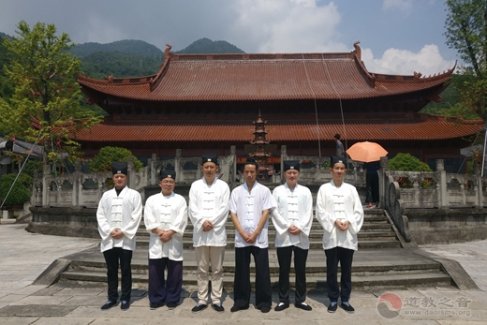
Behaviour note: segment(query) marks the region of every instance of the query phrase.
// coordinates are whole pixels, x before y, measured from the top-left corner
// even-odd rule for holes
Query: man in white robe
[[[156,309],[166,304],[168,308],[172,309],[179,305],[182,291],[183,271],[183,235],[187,225],[187,207],[186,200],[181,195],[174,193],[176,175],[174,171],[166,171],[162,170],[160,174],[160,181],[161,193],[150,196],[147,200],[144,209],[144,221],[146,229],[150,233],[149,246],[149,282],[148,295],[151,309]],[[167,279],[164,277],[167,269]]]
[[[284,161],[284,173],[285,183],[276,187],[272,193],[277,203],[277,208],[272,211],[271,216],[276,232],[275,244],[276,248],[279,266],[279,302],[274,311],[281,311],[289,307],[289,278],[291,263],[291,257],[294,251],[294,265],[296,282],[295,295],[295,307],[308,311],[312,310],[312,307],[305,302],[306,296],[306,263],[309,247],[309,235],[313,219],[313,207],[312,196],[309,188],[298,184],[300,169],[299,161]]]
[[[209,291],[209,281],[211,281],[211,291],[210,296],[212,308],[218,312],[223,312],[224,308],[221,301],[223,292],[223,262],[226,243],[226,231],[225,226],[228,219],[228,204],[230,193],[229,186],[223,181],[217,178],[217,174],[219,166],[216,157],[203,157],[201,166],[203,173],[202,178],[193,182],[189,192],[189,216],[193,226],[193,243],[198,267],[197,271],[198,293],[198,304],[192,308],[192,312],[196,313],[207,308],[207,303]]]
[[[331,170],[332,180],[328,183],[321,185],[317,194],[316,216],[324,230],[323,239],[323,248],[326,254],[328,295],[330,302],[328,308],[328,312],[332,313],[336,312],[339,296],[341,299],[340,307],[348,312],[355,312],[349,301],[352,287],[351,278],[351,270],[354,251],[358,250],[358,239],[357,235],[363,225],[364,213],[360,198],[356,189],[353,185],[344,182],[346,170],[346,162],[340,157],[333,156],[331,159]],[[337,278],[338,263],[340,263],[341,271],[341,275],[340,288],[338,287]]]
[[[230,205],[230,215],[235,228],[235,265],[234,288],[234,304],[231,309],[232,312],[248,309],[251,295],[250,278],[250,256],[253,255],[256,269],[255,307],[263,313],[269,313],[272,303],[272,293],[270,281],[268,250],[268,219],[270,211],[276,207],[276,203],[269,189],[257,181],[258,164],[252,159],[248,159],[244,165],[243,174],[245,183],[237,187],[231,192]]]
[[[135,236],[141,220],[142,214],[142,203],[140,193],[127,187],[127,163],[113,163],[112,168],[114,188],[105,192],[99,202],[96,217],[97,215],[98,230],[102,240],[100,246],[106,262],[107,268],[108,296],[107,302],[102,305],[101,309],[105,310],[117,305],[119,296],[118,291],[118,269],[120,264],[121,274],[121,293],[120,298],[122,310],[129,309],[130,303],[132,284],[131,263],[132,255],[136,245]]]

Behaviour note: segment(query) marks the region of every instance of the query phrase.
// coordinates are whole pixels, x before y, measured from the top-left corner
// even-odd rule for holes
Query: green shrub
[[[112,162],[132,162],[136,171],[140,170],[143,166],[142,162],[135,157],[130,150],[120,147],[116,147],[108,146],[102,148],[93,158],[89,163],[90,170],[95,172],[100,171],[111,171],[111,166]]]
[[[388,161],[388,169],[396,171],[417,171],[432,172],[431,168],[425,163],[421,161],[417,158],[407,153],[399,153]]]
[[[29,175],[25,174],[21,174],[15,183],[6,200],[4,206],[7,207],[23,205],[24,203],[29,201],[31,197],[32,179]],[[13,183],[17,175],[18,174],[6,174],[1,177],[0,182],[0,204],[3,202]]]

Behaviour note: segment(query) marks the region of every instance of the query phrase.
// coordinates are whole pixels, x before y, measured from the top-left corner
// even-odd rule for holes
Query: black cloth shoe
[[[178,303],[167,303],[167,307],[170,309],[173,309],[177,307],[178,305]]]
[[[278,312],[286,309],[289,307],[289,303],[281,302],[279,302],[277,306],[273,309]]]
[[[329,306],[328,306],[327,310],[329,313],[333,313],[336,312],[338,304],[336,303],[338,302],[330,302]]]
[[[312,307],[304,302],[299,302],[301,303],[295,303],[295,307],[306,311],[311,311],[312,309]]]
[[[262,313],[269,313],[271,309],[271,306],[265,305],[259,308]]]
[[[117,305],[117,301],[109,300],[108,301],[104,303],[101,307],[102,310],[106,310],[111,308],[112,307]]]
[[[197,305],[193,307],[191,311],[194,313],[200,312],[201,311],[207,308],[207,305],[205,304],[197,304]]]
[[[130,305],[130,301],[128,300],[122,300],[121,303],[120,307],[122,310],[126,310],[129,309]]]
[[[154,310],[163,306],[164,306],[164,303],[150,303],[150,309],[153,310]]]
[[[353,313],[355,311],[354,307],[353,307],[347,302],[342,302],[340,305],[341,308],[350,313]]]
[[[249,305],[243,306],[234,305],[232,306],[230,311],[233,312],[237,312],[241,310],[247,310],[249,307]]]
[[[212,308],[216,311],[218,312],[222,312],[224,311],[224,307],[220,304],[212,304]]]

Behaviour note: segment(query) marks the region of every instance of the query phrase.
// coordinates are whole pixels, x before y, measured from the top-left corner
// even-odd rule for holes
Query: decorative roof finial
[[[359,45],[360,43],[360,41],[356,41],[353,45],[355,49],[355,54],[360,61],[361,59],[361,49]]]
[[[168,57],[172,56],[172,51],[171,53],[172,46],[170,44],[166,44],[165,46],[164,53],[164,57],[166,58],[170,58]]]

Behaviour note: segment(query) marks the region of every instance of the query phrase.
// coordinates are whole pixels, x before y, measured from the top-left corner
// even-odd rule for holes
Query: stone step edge
[[[428,283],[433,283],[442,282],[451,284],[451,277],[448,275],[439,271],[438,272],[418,273],[412,273],[406,272],[402,273],[398,272],[392,274],[356,275],[352,274],[352,282],[354,286],[367,285],[385,285],[389,284],[404,285],[412,285],[410,284],[424,285]],[[92,273],[67,271],[61,274],[61,280],[96,282],[106,282],[106,274],[103,273],[91,272]],[[324,286],[326,276],[324,273],[320,276],[307,276],[307,287]],[[133,275],[133,283],[147,283],[147,275],[142,276],[138,275]],[[183,283],[187,285],[196,285],[196,277],[192,276],[190,280],[183,276]],[[233,276],[229,275],[224,275],[224,284],[227,286],[233,284]],[[271,283],[278,283],[278,276],[271,276]],[[290,284],[294,286],[294,277],[290,276]],[[251,274],[251,283],[254,279],[254,275]],[[340,274],[338,274],[338,279],[340,278]]]
[[[434,262],[429,263],[408,264],[380,265],[354,265],[352,272],[355,273],[366,272],[370,273],[375,272],[402,272],[433,271],[441,270],[441,264]],[[68,271],[98,272],[97,270],[102,270],[99,272],[105,272],[105,262],[82,262],[72,261]],[[307,263],[306,269],[308,273],[326,272],[325,260],[323,258],[323,262]],[[132,263],[132,274],[146,273],[148,268],[147,262],[143,264]],[[197,267],[196,261],[183,261],[183,267],[185,271],[195,271]],[[230,273],[235,270],[235,264],[232,262],[224,262],[223,266],[225,271]],[[278,263],[272,263],[269,265],[271,272],[277,272],[279,268]],[[251,272],[255,271],[255,267],[254,263],[251,263]],[[293,273],[293,268],[291,268],[291,272]]]

